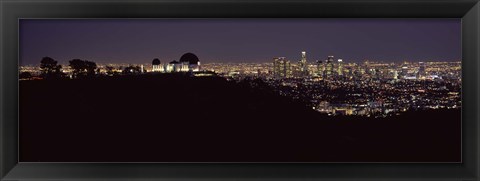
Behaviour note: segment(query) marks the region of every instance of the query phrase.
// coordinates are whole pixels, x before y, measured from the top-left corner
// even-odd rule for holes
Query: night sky
[[[164,63],[179,59],[181,55],[187,52],[191,52],[197,55],[202,63],[217,62],[271,62],[273,57],[284,56],[293,61],[300,60],[301,51],[307,51],[307,61],[324,60],[329,55],[333,55],[337,58],[341,58],[346,62],[356,62],[367,60],[395,62],[406,61],[459,61],[461,57],[461,19],[106,19],[102,20],[94,19],[77,20],[73,19],[53,20],[25,19],[20,21],[20,65],[39,64],[42,57],[49,56],[63,64],[75,58],[93,61],[99,63],[150,63],[154,58],[158,58]]]

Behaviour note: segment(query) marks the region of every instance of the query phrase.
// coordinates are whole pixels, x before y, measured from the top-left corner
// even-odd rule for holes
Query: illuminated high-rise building
[[[324,78],[331,78],[333,75],[334,63],[333,65],[334,57],[335,56],[328,56],[325,64],[324,74]]]
[[[316,63],[316,75],[320,77],[323,77],[323,73],[325,68],[323,62],[321,60],[317,60]]]
[[[303,76],[307,76],[308,74],[308,68],[306,56],[306,52],[304,51],[302,51],[301,54],[301,60],[299,62],[299,66],[301,75]]]
[[[418,78],[425,77],[426,75],[426,73],[425,68],[426,70],[425,63],[423,62],[419,62],[419,63]]]
[[[273,69],[274,77],[277,78],[287,78],[292,76],[292,72],[291,68],[290,61],[286,60],[286,58],[284,57],[275,57],[274,60],[273,65]]]
[[[405,64],[405,66],[402,66],[401,71],[401,75],[402,77],[406,77],[408,74],[408,68]]]
[[[396,80],[398,79],[398,72],[399,71],[395,70],[393,72],[393,79]]]
[[[343,60],[342,59],[338,59],[338,62],[337,75],[342,76],[343,76]]]

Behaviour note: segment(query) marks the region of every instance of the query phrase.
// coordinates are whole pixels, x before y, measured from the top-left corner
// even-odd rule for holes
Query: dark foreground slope
[[[386,162],[415,162],[419,161],[438,162],[460,161],[461,142],[460,117],[460,110],[443,110],[412,113],[386,119],[377,119],[349,117],[327,117],[305,108],[301,105],[273,94],[265,87],[260,85],[253,88],[249,84],[228,82],[221,78],[210,77],[196,78],[174,75],[101,78],[90,80],[27,81],[20,82],[20,161],[32,162],[69,161],[82,162],[86,161],[155,162],[190,162],[203,161],[214,162],[218,161],[237,162],[284,162],[288,161],[305,162],[359,162],[379,161]]]

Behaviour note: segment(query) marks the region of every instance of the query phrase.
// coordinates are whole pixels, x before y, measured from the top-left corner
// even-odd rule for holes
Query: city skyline
[[[186,53],[177,61],[162,63],[157,59],[152,60],[151,65],[141,66],[129,64],[128,66],[113,64],[105,66],[98,66],[93,62],[78,59],[70,61],[69,69],[58,65],[56,61],[48,57],[43,58],[41,67],[20,67],[20,80],[62,79],[66,80],[71,79],[97,78],[101,79],[106,77],[119,78],[126,76],[137,75],[140,81],[147,76],[156,76],[181,75],[189,77],[221,77],[225,80],[239,82],[253,79],[265,83],[277,94],[302,102],[307,107],[328,115],[349,115],[383,117],[398,115],[402,112],[433,109],[456,109],[461,107],[460,91],[461,87],[461,62],[422,62],[397,64],[391,63],[382,63],[366,61],[360,64],[345,63],[339,58],[337,62],[334,56],[328,56],[326,61],[320,61],[313,65],[306,62],[307,52],[301,51],[301,61],[291,62],[283,57],[273,58],[273,64],[265,63],[245,63],[229,64],[221,63],[201,64],[199,59],[194,53]]]
[[[272,57],[284,57],[295,62],[300,60],[299,51],[308,51],[307,59],[308,63],[313,63],[318,60],[322,60],[328,55],[332,55],[347,62],[358,63],[368,60],[390,62],[417,61],[461,61],[461,23],[459,19],[333,19],[302,19],[298,20],[288,19],[281,20],[265,19],[254,20],[250,19],[234,19],[230,20],[220,19],[151,19],[121,20],[117,19],[91,20],[31,20],[25,19],[20,21],[20,65],[34,65],[39,64],[39,60],[46,56],[52,57],[61,64],[66,64],[70,60],[77,58],[93,61],[100,64],[113,63],[127,63],[138,64],[151,62],[154,58],[159,58],[164,63],[179,59],[182,54],[188,52],[194,52],[199,56],[203,63],[254,63],[271,62]]]
[[[20,20],[20,62],[18,73],[19,146],[25,151],[19,153],[19,160],[29,162],[100,161],[145,162],[155,161],[166,162],[272,162],[461,162],[461,127],[463,103],[461,45],[460,19],[206,19],[135,19],[121,20],[63,19],[59,20]],[[81,158],[71,157],[71,150],[79,150]]]

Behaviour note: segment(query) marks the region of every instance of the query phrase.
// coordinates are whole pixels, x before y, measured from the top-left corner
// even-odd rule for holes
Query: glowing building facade
[[[426,67],[424,62],[419,62],[418,76],[416,77],[421,78],[427,77],[426,76]]]
[[[304,52],[303,50],[301,53],[301,60],[299,62],[300,75],[303,76],[307,76],[309,74],[308,69],[306,54],[305,50]]]
[[[333,77],[334,63],[334,56],[328,56],[325,64],[324,75],[323,74],[324,79],[331,78]]]
[[[273,65],[273,69],[274,77],[277,78],[288,78],[292,76],[292,71],[290,61],[286,60],[286,58],[284,57],[275,57],[274,60]]]
[[[157,58],[155,58],[152,62],[152,72],[163,72],[163,66],[161,65],[161,61]]]
[[[338,59],[337,76],[338,75],[339,76],[343,76],[343,60],[342,59]]]
[[[191,53],[185,53],[180,59],[180,61],[175,61],[177,60],[172,61],[167,64],[161,64],[160,60],[155,58],[152,62],[152,72],[172,73],[173,72],[197,72],[201,70],[200,62],[198,58],[195,54]]]

